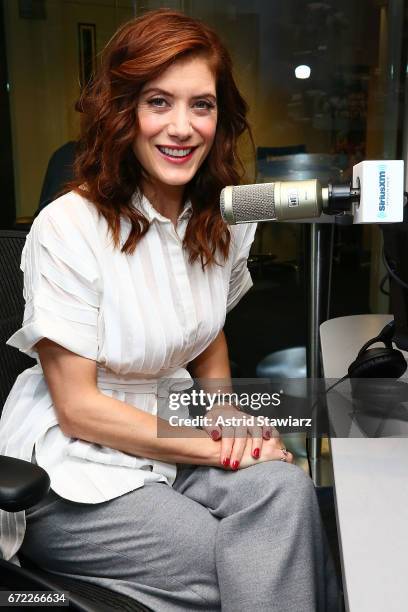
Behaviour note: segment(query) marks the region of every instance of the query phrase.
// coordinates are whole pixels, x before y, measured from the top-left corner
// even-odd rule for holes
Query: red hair
[[[82,112],[80,144],[74,167],[75,179],[66,186],[90,200],[105,218],[112,233],[115,246],[119,246],[121,216],[128,218],[131,224],[130,232],[121,252],[133,253],[139,241],[148,230],[149,223],[145,216],[131,204],[131,197],[141,184],[141,167],[132,148],[138,130],[137,101],[140,91],[146,82],[158,77],[175,61],[189,57],[204,56],[215,75],[218,112],[218,118],[215,138],[209,154],[185,190],[185,197],[192,201],[193,213],[188,224],[184,240],[184,248],[188,251],[190,262],[200,259],[202,266],[216,262],[215,255],[218,251],[224,259],[229,255],[230,233],[220,214],[219,207],[219,194],[224,186],[238,183],[245,171],[237,153],[237,140],[247,130],[253,145],[252,135],[246,119],[248,108],[237,88],[232,73],[232,63],[228,52],[215,32],[203,23],[176,11],[161,9],[150,12],[123,25],[114,35],[104,50],[100,67],[91,83],[86,87],[77,105],[77,109]]]

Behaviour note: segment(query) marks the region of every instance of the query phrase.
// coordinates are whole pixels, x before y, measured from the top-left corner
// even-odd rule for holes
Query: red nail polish
[[[231,466],[233,470],[237,470],[239,466],[239,461],[235,460],[234,460]]]
[[[255,448],[252,454],[255,459],[258,459],[260,455],[260,450],[259,448]]]
[[[267,431],[264,436],[266,439],[270,439],[271,437],[271,433]]]
[[[222,462],[225,467],[228,467],[230,463],[230,459],[229,457],[225,457]]]
[[[210,436],[211,434],[211,438],[215,441],[219,439],[219,432],[216,430],[212,430]]]

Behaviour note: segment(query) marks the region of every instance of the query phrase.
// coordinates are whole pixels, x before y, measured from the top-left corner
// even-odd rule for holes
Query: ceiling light
[[[301,79],[306,79],[310,77],[311,72],[311,68],[307,65],[300,65],[295,68],[295,74],[296,78]]]

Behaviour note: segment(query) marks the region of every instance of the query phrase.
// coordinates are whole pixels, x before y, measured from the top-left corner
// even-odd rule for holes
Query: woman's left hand
[[[268,440],[273,436],[273,428],[268,426],[263,427],[250,425],[247,422],[249,415],[240,411],[233,405],[227,404],[216,406],[206,413],[206,424],[203,428],[214,441],[221,440],[220,459],[223,466],[238,469],[240,461],[245,450],[248,436],[252,438],[252,446],[251,453],[254,459],[258,459],[261,453],[263,439]],[[234,450],[234,461],[230,466],[230,458]]]

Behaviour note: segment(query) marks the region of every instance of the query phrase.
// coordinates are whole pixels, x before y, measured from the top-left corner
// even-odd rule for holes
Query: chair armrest
[[[27,461],[6,456],[0,455],[0,509],[10,512],[16,512],[27,509],[39,502],[48,493],[50,486],[50,479],[46,471],[39,466],[31,463]]]

